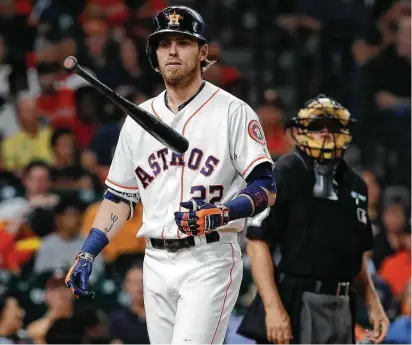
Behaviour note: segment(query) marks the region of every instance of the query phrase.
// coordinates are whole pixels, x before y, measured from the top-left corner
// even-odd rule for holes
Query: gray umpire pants
[[[319,294],[308,292],[304,292],[302,296],[302,303],[300,315],[300,344],[348,344],[352,343],[352,329],[351,314],[349,300],[349,296],[339,296]]]

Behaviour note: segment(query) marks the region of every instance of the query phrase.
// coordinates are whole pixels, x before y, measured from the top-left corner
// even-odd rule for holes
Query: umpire
[[[238,333],[262,343],[354,343],[353,294],[357,292],[367,306],[372,329],[369,333],[371,342],[381,342],[385,337],[389,323],[368,273],[365,252],[373,248],[373,237],[367,210],[368,203],[366,183],[342,160],[345,149],[352,139],[351,130],[353,121],[348,110],[334,100],[323,95],[319,95],[305,104],[296,117],[290,120],[287,127],[297,144],[294,151],[279,158],[275,165],[275,173],[278,189],[277,201],[260,227],[249,227],[247,231],[247,249],[253,277],[258,290],[258,294],[246,314],[239,328]],[[280,253],[278,263],[272,255],[276,250]]]

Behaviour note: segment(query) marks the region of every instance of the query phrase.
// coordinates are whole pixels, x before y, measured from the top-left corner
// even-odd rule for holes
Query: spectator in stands
[[[91,69],[103,83],[114,89],[118,86],[117,76],[112,70],[117,70],[120,65],[119,50],[119,45],[110,36],[108,24],[104,19],[97,17],[87,18],[82,24],[83,38],[77,43],[77,54],[79,59],[85,67],[86,66]]]
[[[368,207],[369,217],[371,221],[373,229],[372,229],[375,235],[379,232],[379,229],[375,229],[378,225],[380,219],[379,219],[381,212],[380,206],[381,200],[381,189],[376,176],[372,170],[364,169],[362,172],[362,176],[368,188]]]
[[[23,175],[23,183],[26,189],[26,193],[25,197],[28,202],[30,207],[29,222],[34,232],[41,237],[51,232],[53,228],[53,210],[59,201],[59,196],[51,192],[50,169],[48,165],[41,161],[33,161],[26,166]]]
[[[34,343],[40,344],[45,342],[45,337],[48,330],[55,320],[63,318],[66,319],[70,319],[73,314],[73,297],[70,291],[65,285],[64,278],[63,272],[52,275],[46,284],[46,302],[48,310],[41,318],[30,323],[27,327],[27,331]],[[50,260],[54,260],[53,256]]]
[[[44,121],[49,123],[52,128],[69,128],[75,133],[79,148],[83,147],[84,143],[91,134],[90,129],[90,122],[94,122],[94,116],[91,121],[89,120],[90,116],[84,116],[83,107],[79,107],[79,99],[85,94],[84,90],[92,90],[94,95],[98,92],[90,87],[89,83],[75,73],[68,73],[62,70],[60,60],[59,63],[47,62],[49,63],[39,63],[37,66],[40,88],[40,92],[37,98],[38,111]],[[96,98],[90,99],[86,101],[91,103],[89,107],[95,107],[99,103]],[[94,74],[91,70],[87,70],[89,73]]]
[[[88,149],[84,152],[82,157],[84,166],[86,166],[90,171],[99,172],[104,171],[104,178],[106,177],[117,143],[121,128],[123,124],[124,118],[117,122],[112,122],[102,125],[91,139]]]
[[[53,189],[74,189],[80,187],[89,187],[88,184],[85,185],[81,183],[81,179],[84,174],[84,170],[76,163],[76,146],[75,137],[72,131],[66,128],[55,129],[51,138],[51,145],[54,156],[54,163],[51,167],[51,178],[53,182]],[[92,181],[83,181],[87,183]]]
[[[402,229],[402,233],[397,234],[397,247],[395,253],[387,257],[383,260],[379,270],[379,274],[390,286],[393,294],[399,301],[408,282],[411,278],[411,230],[410,225],[408,225]]]
[[[82,154],[82,165],[90,171],[97,173],[100,176],[102,183],[104,182],[116,147],[120,131],[126,117],[125,113],[112,104],[107,104],[105,108],[110,110],[105,119],[90,139],[88,147]],[[132,90],[127,88],[122,90],[118,93],[133,103],[135,101],[134,96],[137,93]],[[142,101],[147,100],[146,96]]]
[[[111,241],[110,245],[105,247],[102,253],[102,257],[106,263],[110,263],[114,261],[122,255],[136,253],[144,253],[146,243],[144,239],[140,238],[136,238],[136,233],[142,224],[142,211],[143,211],[141,203],[138,203],[135,209],[134,214],[132,219],[126,223],[122,231],[119,232]],[[81,232],[84,238],[86,238],[92,228],[93,221],[100,204],[100,201],[89,206],[84,213],[82,223],[82,228]]]
[[[74,90],[71,86],[64,82],[68,77],[62,69],[61,64],[57,62],[45,62],[37,64],[38,79],[40,88],[40,92],[37,99],[38,112],[43,119],[48,122],[52,128],[65,127],[72,128],[76,114]]]
[[[24,223],[25,218],[23,217],[19,219],[3,219],[0,226],[0,268],[14,273],[19,274],[24,264],[30,261],[40,245],[40,240],[30,229],[28,225]]]
[[[128,8],[123,0],[87,0],[85,8],[82,15],[82,20],[92,17],[97,16],[101,16],[107,18],[108,25],[114,26],[118,26],[124,24],[124,21],[129,17],[129,13]]]
[[[274,159],[289,152],[293,148],[293,144],[291,140],[289,140],[284,130],[284,122],[286,118],[286,106],[275,89],[269,89],[264,92],[262,105],[256,110],[260,118],[266,139],[269,152]]]
[[[403,292],[401,304],[401,313],[391,324],[384,342],[388,344],[411,344],[411,282],[410,279]]]
[[[390,170],[385,166],[388,183],[408,183],[410,179],[410,158],[411,154],[410,147],[410,119],[411,85],[410,81],[411,69],[411,21],[410,16],[403,16],[399,22],[396,42],[388,46],[384,49],[365,66],[364,71],[362,90],[364,94],[364,118],[362,130],[371,134],[363,137],[369,138],[363,144],[364,156],[367,164],[377,159],[375,150],[377,145],[383,145],[387,154],[393,155],[397,161],[396,165]]]
[[[88,170],[95,173],[99,176],[101,182],[103,183],[107,175],[117,143],[121,128],[125,119],[125,113],[111,104],[107,106],[113,108],[108,117],[101,126],[99,126],[94,134],[91,138],[88,148],[82,152],[82,165]],[[147,95],[140,91],[129,93],[133,90],[124,89],[119,94],[135,104],[139,104],[142,103],[148,99]]]
[[[357,37],[363,34],[369,20],[368,10],[366,2],[357,0],[352,1],[336,0],[332,2],[328,0],[299,0],[299,11],[302,16],[299,21],[301,26],[319,30],[319,38],[316,53],[319,58],[319,70],[316,77],[320,78],[319,90],[325,90],[334,97],[346,101],[345,97],[351,84],[349,78],[355,64],[352,53],[352,45]]]
[[[3,268],[15,271],[19,269],[21,265],[28,261],[39,248],[39,237],[44,236],[53,231],[54,213],[54,208],[57,204],[59,199],[57,195],[50,193],[50,184],[49,169],[48,165],[41,161],[33,161],[25,167],[22,178],[25,189],[25,196],[5,200],[0,203],[0,218],[3,222],[2,232],[0,230],[0,244],[1,264]]]
[[[79,6],[72,3],[68,7],[65,2],[47,1],[41,1],[33,2],[24,0],[19,2],[29,6],[28,14],[24,22],[25,26],[28,27],[29,34],[27,40],[32,41],[32,45],[28,48],[31,49],[32,60],[38,62],[61,62],[66,57],[70,55],[74,55],[76,51],[75,41],[71,35],[73,32],[72,27],[74,26],[73,19]],[[81,2],[76,3],[81,5]],[[34,7],[31,9],[31,4]]]
[[[40,159],[48,163],[52,162],[52,153],[50,147],[51,130],[47,127],[41,129],[39,122],[39,116],[37,112],[35,99],[25,97],[18,100],[17,105],[17,112],[19,121],[21,128],[15,135],[5,138],[2,145],[2,154],[4,167],[9,170],[21,173],[21,169],[33,160]]]
[[[9,77],[12,71],[11,67],[7,62],[7,44],[3,36],[4,35],[0,35],[0,82],[1,80],[0,89],[0,95],[1,99],[0,104],[3,105],[10,92]]]
[[[84,240],[80,233],[81,225],[81,220],[83,209],[83,205],[77,198],[66,197],[61,199],[55,210],[56,215],[55,220],[55,231],[44,238],[38,251],[35,259],[34,268],[34,272],[37,274],[58,269],[66,270],[81,247]],[[91,275],[92,284],[104,271],[103,260],[96,258],[95,262],[95,266]]]
[[[15,298],[10,297],[6,297],[0,296],[0,344],[6,344],[13,343],[17,340],[16,336],[16,332],[23,326],[23,322],[24,312],[21,308],[18,302]]]
[[[221,47],[218,41],[209,43],[208,59],[211,61],[215,61],[204,73],[203,78],[217,86],[231,93],[241,99],[247,101],[249,97],[249,83],[242,75],[240,71],[223,60],[221,56]]]
[[[87,190],[94,194],[102,191],[100,187],[98,178],[80,166],[76,144],[76,140],[74,134],[70,129],[61,128],[55,130],[51,138],[51,145],[54,155],[54,163],[51,167],[51,172],[52,186],[54,190],[65,191],[74,191]]]
[[[124,282],[124,289],[128,298],[128,304],[127,309],[120,310],[112,313],[109,317],[108,323],[109,333],[111,337],[119,339],[123,341],[123,343],[138,344],[149,344],[149,341],[145,319],[144,305],[143,300],[143,273],[141,265],[134,265],[127,272]]]
[[[395,253],[402,245],[402,240],[405,229],[408,227],[408,221],[407,210],[404,201],[396,198],[388,201],[384,208],[382,218],[382,231],[376,236],[375,240],[374,257],[373,259],[377,270],[379,270],[383,260],[387,257]]]
[[[67,318],[57,318],[51,322],[45,333],[44,339],[46,344],[80,344],[84,343],[84,335],[81,328],[71,319]]]
[[[82,332],[84,337],[84,343],[97,344],[106,344],[110,343],[110,338],[107,333],[107,320],[106,316],[103,311],[98,308],[98,306],[91,304],[87,304],[79,308],[78,307],[73,316],[73,321],[78,324],[78,328],[82,328]]]
[[[12,172],[4,169],[0,167],[0,203],[5,200],[16,197],[20,197],[24,195],[24,187],[21,180]]]
[[[0,34],[0,137],[10,136],[16,134],[19,128],[18,122],[16,117],[16,113],[14,108],[9,100],[11,93],[11,81],[10,81],[13,70],[12,66],[7,62],[7,53],[8,47],[3,35]]]
[[[393,251],[398,250],[402,245],[403,233],[408,226],[408,219],[407,210],[406,206],[403,201],[396,198],[392,199],[394,200],[389,200],[385,206],[383,213],[383,221],[386,231],[388,241]],[[386,256],[393,253],[386,253],[385,257]]]
[[[75,94],[76,110],[77,115],[73,130],[75,134],[77,143],[79,148],[83,149],[89,145],[90,141],[98,127],[97,121],[99,113],[102,111],[100,105],[101,99],[97,90],[89,86],[85,86],[77,89]]]
[[[405,75],[401,74],[411,70],[410,62],[411,56],[411,18],[408,16],[403,16],[398,24],[398,31],[395,44],[384,50],[375,63],[378,72],[384,72],[384,65],[388,66],[392,66],[395,70],[390,74],[377,75],[376,78],[378,78],[375,91],[375,102],[379,110],[389,109],[393,110],[401,115],[404,109],[409,110],[410,102],[410,85]],[[395,64],[397,61],[398,65]]]
[[[145,52],[140,52],[135,42],[131,38],[126,38],[120,42],[120,51],[121,67],[118,76],[118,85],[117,92],[130,94],[136,92],[137,89],[149,96],[153,93],[153,89],[156,82],[161,77],[154,75],[151,73],[146,73],[142,67],[141,60],[146,59]]]
[[[411,8],[410,1],[406,0],[376,0],[374,3],[374,13],[376,17],[377,21],[377,26],[380,32],[383,47],[386,47],[391,44],[396,40],[396,26],[402,16],[410,14]]]
[[[372,259],[375,269],[378,270],[383,259],[394,252],[394,250],[388,240],[389,238],[393,245],[395,245],[397,234],[406,223],[406,219],[404,216],[403,205],[396,203],[393,205],[388,205],[384,212],[382,205],[384,197],[381,191],[381,186],[376,176],[372,170],[365,168],[362,172],[362,176],[368,187],[368,211],[370,215],[370,219],[375,242]]]

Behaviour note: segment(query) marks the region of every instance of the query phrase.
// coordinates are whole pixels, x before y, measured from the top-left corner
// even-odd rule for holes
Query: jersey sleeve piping
[[[113,181],[112,181],[108,178],[106,178],[105,184],[109,187],[110,187],[121,192],[126,192],[135,191],[136,194],[138,191],[138,187],[136,186],[134,187],[124,186]]]

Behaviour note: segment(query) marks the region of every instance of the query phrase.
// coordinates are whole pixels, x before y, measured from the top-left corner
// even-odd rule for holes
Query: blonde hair
[[[204,72],[214,64],[218,61],[216,60],[210,60],[206,58],[204,61],[201,61],[201,69],[202,73]]]

